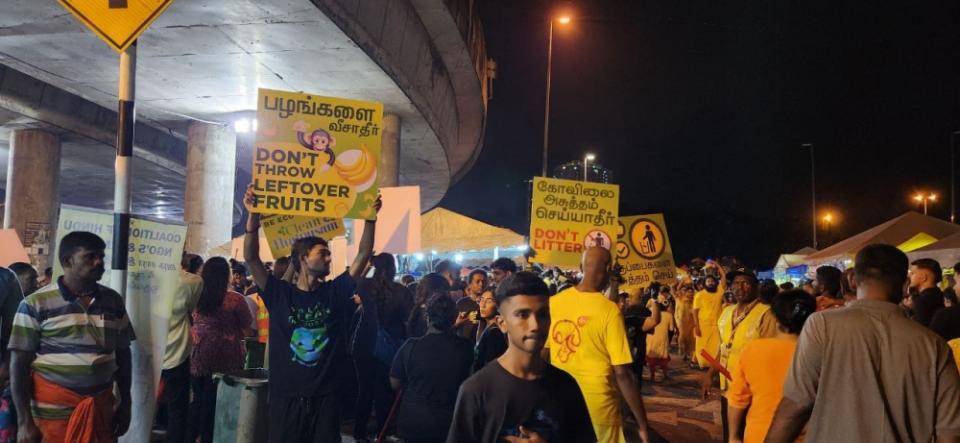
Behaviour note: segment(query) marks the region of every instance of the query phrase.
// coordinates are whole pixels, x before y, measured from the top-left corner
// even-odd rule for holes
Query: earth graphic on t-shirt
[[[521,424],[528,432],[536,432],[544,441],[554,441],[560,427],[559,422],[542,409],[536,409],[528,420]],[[505,437],[524,437],[520,431],[519,426],[513,426],[505,425],[501,430],[499,437],[502,439]]]
[[[322,352],[326,347],[330,340],[327,334],[326,321],[331,311],[318,304],[305,309],[292,309],[291,314],[288,319],[291,324],[298,325],[292,332],[290,346],[293,356],[292,360],[302,365],[309,367],[315,366],[319,363]]]

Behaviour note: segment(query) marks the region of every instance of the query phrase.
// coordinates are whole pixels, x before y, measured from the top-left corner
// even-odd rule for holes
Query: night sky
[[[810,245],[810,155],[803,143],[815,144],[818,210],[829,208],[839,219],[828,233],[820,229],[822,247],[918,207],[909,197],[917,190],[935,191],[943,198],[929,209],[932,216],[949,218],[950,132],[960,129],[960,3],[953,1],[894,3],[863,1],[755,1],[691,2],[632,1],[577,1],[573,25],[555,30],[550,148],[550,169],[594,151],[598,163],[613,170],[614,182],[621,186],[620,215],[664,212],[676,259],[733,255],[758,268],[771,268],[777,256]],[[543,0],[486,0],[479,2],[490,55],[498,67],[481,156],[469,174],[450,189],[440,206],[525,234],[528,229],[526,180],[540,172],[547,41],[547,18],[554,4]]]

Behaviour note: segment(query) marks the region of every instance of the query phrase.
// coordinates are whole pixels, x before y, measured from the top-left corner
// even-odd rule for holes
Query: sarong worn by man
[[[111,289],[98,285],[86,307],[62,283],[62,278],[23,300],[14,319],[9,348],[35,357],[31,365],[33,386],[31,409],[34,421],[43,436],[44,442],[110,442],[114,440],[113,431],[114,399],[113,392],[114,376],[118,369],[117,352],[129,355],[129,345],[134,336],[121,296]]]

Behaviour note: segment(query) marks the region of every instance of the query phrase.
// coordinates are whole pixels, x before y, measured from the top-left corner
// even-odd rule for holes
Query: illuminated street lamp
[[[933,193],[928,194],[920,193],[916,193],[913,198],[916,201],[923,204],[923,209],[924,215],[928,215],[928,202],[937,202],[937,194]]]
[[[816,196],[815,173],[815,156],[814,145],[810,143],[805,143],[800,146],[810,149],[811,181],[811,201],[812,231],[813,249],[818,249],[817,230],[816,221],[817,223]]]
[[[548,168],[548,151],[550,106],[551,88],[552,56],[552,48],[554,21],[562,25],[568,25],[571,21],[570,15],[561,15],[551,19],[549,24],[547,64],[545,109],[544,126],[542,162],[542,176],[547,178]]]
[[[826,212],[821,219],[824,225],[825,229],[825,237],[824,244],[826,244],[831,236],[831,229],[832,225],[835,220],[834,215],[830,212]]]
[[[584,160],[584,170],[583,179],[585,182],[588,181],[588,162],[590,161],[594,161],[595,159],[595,155],[590,153],[589,153],[585,155]]]

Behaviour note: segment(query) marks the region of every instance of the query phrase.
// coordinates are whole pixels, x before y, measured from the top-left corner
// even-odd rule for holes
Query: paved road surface
[[[703,372],[688,368],[684,362],[673,355],[668,373],[669,377],[665,382],[659,379],[663,376],[658,372],[658,381],[652,384],[646,377],[643,382],[643,394],[648,417],[652,427],[666,441],[674,443],[722,442],[722,431],[719,410],[720,406],[716,391],[707,402],[700,399],[700,388]],[[638,441],[629,435],[627,441]]]

